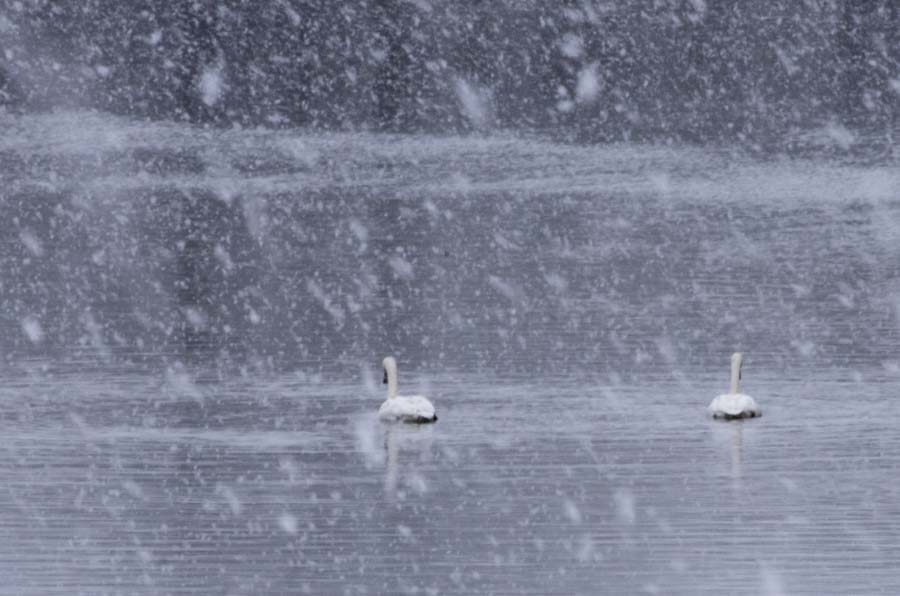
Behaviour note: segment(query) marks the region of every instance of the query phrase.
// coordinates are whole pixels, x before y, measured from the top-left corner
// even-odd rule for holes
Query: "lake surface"
[[[247,130],[211,130],[66,113],[26,117],[0,116],[0,349],[0,469],[0,594],[487,593],[810,594],[897,593],[896,561],[900,559],[900,437],[897,433],[900,325],[900,176],[895,163],[807,156],[752,158],[734,149],[623,145],[585,147],[503,135],[469,138]],[[380,359],[389,352],[399,357],[401,390],[427,392],[441,417],[433,427],[385,427],[374,418],[382,398]],[[727,387],[730,352],[744,351],[743,386],[763,407],[763,418],[726,424],[705,417],[706,404]]]

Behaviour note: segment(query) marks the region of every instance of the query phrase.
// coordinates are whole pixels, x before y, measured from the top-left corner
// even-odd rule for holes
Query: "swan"
[[[398,376],[396,359],[389,356],[383,359],[384,375],[383,383],[388,385],[388,396],[379,409],[379,418],[383,421],[395,421],[411,423],[432,423],[437,421],[434,406],[426,397],[418,395],[402,396],[397,396],[397,380]]]
[[[761,416],[762,412],[754,399],[748,395],[739,393],[738,385],[741,378],[742,358],[742,353],[734,353],[731,358],[731,385],[729,393],[720,395],[709,404],[708,409],[714,418],[735,419]]]

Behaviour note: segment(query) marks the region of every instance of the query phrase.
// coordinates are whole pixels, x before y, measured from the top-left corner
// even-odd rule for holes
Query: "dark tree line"
[[[798,129],[836,118],[864,128],[895,124],[900,106],[900,9],[894,0],[809,0],[805,2],[646,0],[621,4],[573,0],[554,3],[473,0],[418,3],[401,0],[276,0],[271,2],[134,0],[37,1],[23,4],[0,0],[3,15],[14,25],[0,39],[0,103],[34,109],[76,104],[137,116],[202,122],[409,130],[455,130],[473,125],[459,96],[459,80],[481,95],[493,126],[545,128],[590,139],[749,137]],[[589,74],[597,93],[585,98],[578,89]]]

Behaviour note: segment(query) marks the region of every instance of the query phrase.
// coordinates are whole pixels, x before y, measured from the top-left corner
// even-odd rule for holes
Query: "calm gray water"
[[[900,592],[900,492],[897,388],[900,380],[900,197],[896,164],[804,157],[754,159],[735,150],[629,145],[582,147],[502,135],[466,138],[244,130],[218,131],[132,122],[92,113],[0,118],[0,297],[0,416],[3,486],[0,497],[0,594],[440,593],[889,594]],[[402,389],[427,392],[441,417],[434,427],[384,427],[374,417],[382,397],[379,360],[389,352],[399,357]],[[709,400],[727,387],[729,354],[736,349],[746,352],[743,386],[764,408],[762,419],[722,424],[704,416]]]

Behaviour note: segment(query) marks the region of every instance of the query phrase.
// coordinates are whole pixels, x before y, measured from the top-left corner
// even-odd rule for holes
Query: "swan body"
[[[708,410],[714,418],[733,419],[758,417],[762,415],[762,410],[751,396],[739,392],[739,382],[741,378],[742,358],[742,353],[734,353],[731,360],[731,387],[729,393],[720,395],[709,404]]]
[[[744,394],[722,394],[713,399],[708,408],[714,418],[723,418],[728,419],[760,416],[762,412],[756,402],[751,396]]]
[[[418,395],[411,396],[396,396],[395,398],[386,400],[379,409],[379,418],[386,421],[396,421],[416,423],[429,423],[438,420],[433,405],[426,397]]]
[[[437,418],[433,404],[425,397],[420,395],[402,396],[397,395],[397,367],[396,360],[390,356],[385,358],[383,362],[384,370],[384,383],[388,385],[388,396],[379,409],[379,418],[383,421],[415,423],[431,423],[436,422]]]

